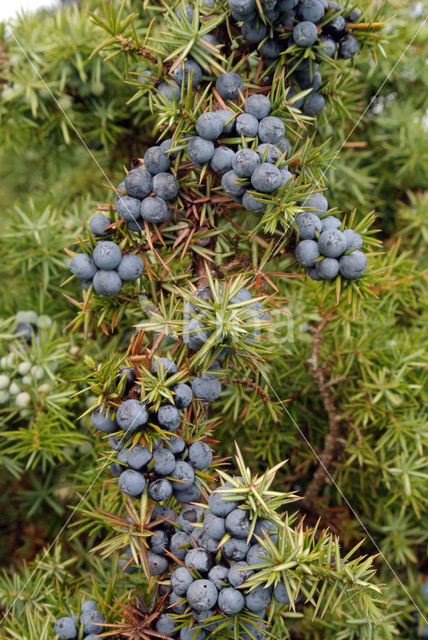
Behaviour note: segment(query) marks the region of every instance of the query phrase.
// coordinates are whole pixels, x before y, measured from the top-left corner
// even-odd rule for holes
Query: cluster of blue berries
[[[229,499],[222,493],[215,491],[210,496],[207,509],[190,505],[183,510],[177,521],[184,531],[174,535],[179,537],[169,548],[181,564],[171,573],[170,585],[172,590],[169,601],[168,612],[161,615],[156,624],[156,631],[185,640],[194,637],[203,640],[219,626],[224,624],[225,619],[242,613],[246,615],[241,624],[240,638],[244,640],[264,638],[265,625],[262,621],[273,596],[283,604],[289,603],[284,585],[280,582],[275,588],[259,586],[251,590],[242,586],[257,570],[254,566],[263,561],[268,554],[257,539],[269,536],[274,543],[277,539],[277,527],[267,519],[258,519],[253,534],[249,539],[251,523],[247,512],[240,503]],[[173,614],[182,614],[190,608],[194,622],[178,631],[174,629],[179,625]],[[252,615],[254,622],[249,622]],[[225,487],[232,486],[226,482]]]
[[[150,69],[146,69],[137,76],[138,81],[145,87],[152,85],[154,90],[155,95],[158,94],[170,101],[180,101],[183,83],[186,88],[190,79],[192,87],[196,87],[202,79],[203,69],[196,60],[190,56],[185,60],[173,68],[168,79],[156,84],[156,72]],[[220,44],[217,38],[213,35],[209,33],[198,39],[205,40],[216,47]],[[199,6],[199,10],[204,9],[211,10],[215,5],[214,0],[203,0]],[[194,9],[192,5],[185,5],[184,9],[188,20],[192,23],[194,16]],[[176,8],[175,13],[178,18],[182,17],[180,8]]]
[[[81,603],[81,614],[79,620],[79,625],[83,627],[83,640],[103,640],[99,634],[103,632],[105,620],[104,615],[98,610],[96,601],[89,600]],[[77,622],[77,615],[63,617],[58,619],[54,626],[54,633],[59,636],[59,640],[75,640],[80,637]]]
[[[144,270],[144,264],[139,255],[129,253],[123,255],[119,245],[110,240],[100,240],[95,246],[92,256],[87,253],[79,253],[71,259],[70,268],[73,275],[80,279],[82,288],[86,290],[92,285],[94,290],[98,295],[111,296],[118,294],[124,283],[137,280],[142,274]]]
[[[170,101],[179,102],[181,97],[182,85],[187,86],[190,79],[192,87],[196,87],[200,82],[202,78],[202,68],[193,58],[189,57],[186,61],[183,62],[172,71],[171,76],[168,80],[164,80],[154,86],[154,91]],[[151,84],[154,80],[155,76],[155,72],[149,69],[142,72],[137,78],[140,83],[144,86]],[[207,35],[205,39],[209,39]]]
[[[128,228],[132,231],[144,231],[144,221],[159,225],[169,220],[172,214],[170,203],[175,199],[179,191],[179,184],[177,179],[170,171],[171,159],[175,159],[177,152],[171,152],[172,140],[168,139],[158,145],[148,148],[144,155],[144,164],[129,171],[124,180],[118,186],[116,192],[117,197],[116,212],[127,222]]]
[[[358,40],[347,30],[347,23],[355,23],[360,19],[361,13],[357,8],[344,15],[344,10],[338,3],[331,0],[263,0],[260,4],[253,0],[228,0],[232,15],[237,22],[242,23],[242,35],[248,43],[257,45],[259,52],[265,59],[267,66],[278,63],[278,57],[293,44],[305,51],[309,47],[314,47],[319,62],[326,56],[333,58],[351,59],[359,50]],[[318,91],[322,83],[322,79],[316,65],[310,65],[308,59],[302,57],[302,61],[293,72],[292,76],[298,87],[293,87],[293,94],[308,89],[313,90],[300,102],[294,104],[307,115],[314,116],[321,112],[325,104],[324,98]],[[263,11],[263,19],[259,12],[259,5]]]
[[[184,312],[184,318],[185,324],[183,330],[183,340],[190,350],[198,351],[205,344],[212,334],[213,330],[207,324],[208,320],[203,310],[198,307],[190,301],[185,303]],[[250,293],[247,289],[243,288],[229,300],[231,310],[234,304],[240,319],[243,323],[250,322],[264,321],[268,320],[268,316],[264,309],[263,305],[258,301],[254,302]],[[210,402],[217,398],[216,392],[218,381],[209,372],[199,378],[198,389],[199,387],[199,397]],[[194,297],[207,301],[213,297],[209,286],[199,288],[194,294]],[[247,337],[247,341],[253,341],[256,335],[260,333],[260,329],[251,329]],[[226,346],[221,355],[225,355],[230,348]]]
[[[29,310],[27,311],[20,311],[16,314],[15,319],[16,323],[15,328],[15,335],[19,338],[23,339],[27,344],[31,344],[32,338],[39,339],[38,329],[48,329],[52,324],[52,319],[46,315],[38,315],[34,310]]]
[[[342,222],[335,216],[327,215],[328,203],[325,197],[319,193],[314,193],[305,201],[302,206],[309,207],[310,211],[297,215],[295,219],[299,234],[300,241],[297,245],[295,253],[297,261],[306,268],[310,277],[315,280],[333,280],[339,273],[344,278],[354,280],[360,278],[367,269],[367,259],[361,250],[363,243],[361,235],[352,229],[340,229]]]
[[[215,172],[222,175],[221,182],[223,190],[237,202],[242,204],[246,210],[260,213],[266,209],[266,204],[257,198],[257,194],[271,194],[294,178],[287,168],[286,159],[290,153],[291,145],[285,137],[285,127],[280,118],[269,115],[272,108],[269,98],[262,94],[251,94],[245,102],[243,112],[237,112],[230,109],[221,109],[203,112],[196,121],[196,135],[187,142],[187,152],[194,165],[200,167],[209,162],[210,168]],[[236,73],[230,72],[221,75],[216,81],[216,89],[223,98],[228,100],[237,99],[243,87],[242,78]],[[214,141],[218,141],[223,136],[234,141],[229,144],[215,146]],[[245,137],[251,148],[238,143],[241,136]]]
[[[174,403],[164,403],[155,412],[145,403],[133,398],[127,399],[120,404],[115,416],[105,406],[94,410],[91,416],[93,427],[111,435],[108,442],[117,453],[117,460],[110,465],[111,473],[118,478],[119,489],[125,494],[132,497],[140,497],[147,484],[149,497],[156,502],[164,502],[173,495],[179,502],[186,503],[199,500],[201,495],[197,472],[206,469],[212,462],[212,453],[208,445],[201,441],[195,441],[187,445],[184,439],[175,434],[179,429],[181,421],[180,411],[190,406],[194,397],[210,401],[217,399],[221,391],[221,386],[218,380],[212,376],[209,381],[203,376],[194,379],[191,386],[184,383],[177,383],[172,389],[174,396]],[[147,443],[125,446],[127,441],[139,432],[150,429],[154,435],[153,425],[165,432],[165,438],[158,437],[150,439],[150,447]],[[177,365],[167,358],[159,358],[153,362],[151,369],[152,375],[159,375],[162,366],[168,377],[177,373]],[[122,370],[121,376],[126,375],[127,391],[134,395],[138,395],[140,391],[134,369]]]
[[[12,400],[14,408],[19,409],[22,416],[31,401],[31,390],[36,389],[40,393],[45,393],[50,389],[48,365],[43,366],[34,361],[34,357],[29,350],[29,348],[16,350],[12,349],[0,358],[0,405],[6,405]],[[18,312],[15,317],[15,336],[30,346],[33,339],[40,342],[39,330],[48,329],[52,324],[52,319],[46,315],[39,315],[32,310]],[[53,373],[55,367],[52,362],[49,366]]]

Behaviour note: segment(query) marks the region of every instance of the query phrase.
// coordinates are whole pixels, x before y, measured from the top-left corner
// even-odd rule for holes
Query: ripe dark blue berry
[[[268,97],[264,95],[260,94],[254,94],[249,96],[245,103],[244,108],[245,112],[250,114],[254,116],[259,120],[261,120],[269,115],[271,108],[271,103]]]
[[[140,214],[142,219],[155,224],[161,224],[170,218],[172,212],[169,210],[165,200],[158,196],[148,196],[141,201],[140,208]]]
[[[367,266],[367,260],[364,254],[361,251],[357,250],[347,255],[342,256],[339,261],[339,266],[341,275],[345,278],[350,279],[357,279],[363,275],[366,270]]]
[[[323,32],[324,32],[330,35],[337,41],[344,37],[346,33],[346,25],[344,17],[341,15],[337,15],[323,27]]]
[[[222,187],[225,192],[226,193],[231,196],[238,197],[243,195],[245,191],[245,187],[242,183],[242,179],[235,171],[231,170],[224,174],[223,175],[221,181]]]
[[[227,72],[220,75],[215,84],[216,89],[220,95],[224,100],[234,100],[239,97],[239,93],[243,88],[243,82],[241,77],[237,73],[233,72]]]
[[[316,263],[316,268],[322,280],[332,280],[338,275],[339,271],[339,261],[335,258],[326,258]]]
[[[126,193],[136,199],[141,199],[147,196],[152,190],[152,177],[150,172],[138,166],[137,168],[130,170],[127,174],[124,181]]]
[[[228,575],[228,579],[230,584],[234,587],[238,587],[248,580],[254,572],[253,570],[249,569],[249,565],[245,561],[241,561],[233,564],[230,569]]]
[[[195,581],[188,587],[186,595],[187,600],[192,607],[197,611],[202,611],[213,608],[216,603],[218,596],[217,590],[214,584],[208,580],[200,579]]]
[[[187,86],[189,76],[191,76],[191,82],[192,86],[198,85],[201,80],[202,76],[202,70],[200,66],[196,61],[192,59],[188,59],[183,63],[176,67],[173,73],[175,80],[181,85],[184,81]]]
[[[157,420],[160,425],[161,426],[168,431],[172,432],[176,431],[180,424],[180,415],[176,407],[168,404],[169,405],[162,405],[159,409],[157,413]]]
[[[171,360],[167,358],[161,357],[163,358],[157,358],[152,364],[150,369],[152,374],[158,375],[161,366],[162,366],[167,376],[170,376],[174,374],[178,371],[176,364]]]
[[[150,498],[156,502],[162,502],[168,499],[172,494],[173,490],[172,485],[167,479],[163,478],[159,478],[149,483],[148,491]]]
[[[245,605],[249,610],[254,612],[258,612],[266,608],[269,604],[271,600],[272,594],[271,588],[265,588],[262,586],[258,586],[249,592],[245,597]]]
[[[254,189],[262,193],[271,193],[277,189],[281,184],[281,177],[280,170],[274,165],[267,163],[261,163],[254,171],[251,177],[251,181]]]
[[[270,143],[262,143],[257,146],[257,151],[260,156],[261,162],[275,164],[281,157],[282,153],[278,146],[274,145]]]
[[[266,208],[266,204],[258,200],[247,191],[246,191],[242,197],[242,203],[245,209],[249,211],[256,212],[263,212]]]
[[[121,260],[122,254],[120,247],[113,242],[109,241],[100,241],[95,247],[93,254],[93,260],[95,264],[99,269],[108,270],[113,270],[117,268]]]
[[[174,82],[170,81],[171,82],[164,81],[157,85],[156,88],[157,92],[163,96],[169,101],[174,101],[178,102],[181,97],[181,90],[179,86]]]
[[[145,478],[143,474],[131,469],[127,469],[119,476],[119,489],[124,493],[129,496],[136,497],[140,496],[144,489],[146,484]]]
[[[260,159],[258,154],[254,151],[250,149],[243,148],[237,151],[234,156],[232,163],[233,169],[238,176],[243,177],[250,177],[255,169],[260,163]]]
[[[171,173],[167,172],[160,172],[153,177],[153,190],[158,196],[167,201],[173,200],[177,195],[179,191],[179,184],[177,180]]]
[[[222,548],[224,554],[229,560],[234,561],[241,561],[245,559],[247,554],[249,550],[249,546],[244,539],[232,538],[226,542]]]
[[[59,638],[65,640],[74,640],[77,636],[77,630],[76,623],[74,618],[69,616],[60,618],[55,624],[54,627],[54,633],[59,634]]]
[[[140,445],[136,445],[131,449],[128,450],[127,461],[129,467],[135,470],[140,471],[151,461],[152,455],[147,447],[144,447]]]
[[[228,500],[226,495],[217,491],[215,491],[210,495],[208,504],[211,511],[216,515],[220,517],[224,518],[239,505],[236,501]]]
[[[121,404],[118,409],[116,418],[117,422],[121,428],[129,433],[134,433],[142,426],[146,424],[148,419],[148,412],[146,406],[142,403],[134,399],[130,399]]]
[[[235,154],[231,148],[220,146],[215,149],[215,150],[210,162],[210,165],[213,171],[217,173],[225,173],[232,169],[232,162]]]
[[[181,531],[174,534],[171,538],[170,545],[170,549],[171,553],[179,559],[183,561],[185,558],[191,545],[190,535]]]
[[[246,561],[249,566],[257,565],[264,562],[264,561],[268,556],[267,552],[261,544],[257,543],[250,546],[246,556]]]
[[[219,398],[221,391],[221,385],[219,381],[215,377],[208,373],[207,373],[202,376],[195,378],[192,383],[192,390],[195,397],[196,398],[204,400],[208,402],[213,402]]]
[[[167,532],[160,528],[150,530],[152,534],[149,540],[149,545],[152,552],[161,555],[163,555],[166,548],[168,544],[168,537]]]
[[[183,383],[180,383],[173,387],[174,397],[174,403],[176,407],[180,409],[187,408],[191,404],[193,397],[193,393],[192,389],[188,385]]]
[[[102,214],[95,214],[91,219],[89,223],[89,228],[91,232],[94,236],[99,237],[105,236],[109,234],[109,230],[106,229],[111,223],[110,219],[106,215]]]
[[[328,208],[328,202],[324,195],[320,193],[313,193],[304,200],[302,206],[306,207],[310,207],[311,212],[317,215],[322,215],[327,212]]]
[[[180,489],[177,487],[174,488],[174,496],[179,502],[184,503],[197,502],[201,501],[202,495],[197,485],[193,484],[188,487],[183,489]]]
[[[115,295],[119,293],[122,286],[122,281],[116,271],[106,270],[98,270],[93,279],[93,285],[95,293],[102,295],[111,296]]]
[[[325,101],[324,97],[320,94],[314,91],[312,91],[305,99],[303,107],[303,111],[305,115],[311,116],[315,116],[319,114],[323,109],[325,105]]]
[[[345,35],[339,42],[339,57],[345,59],[350,59],[355,56],[359,49],[359,44],[356,38],[352,35]]]
[[[139,217],[140,213],[140,200],[134,197],[127,195],[120,197],[117,202],[116,206],[116,210],[120,217],[127,221],[135,221]]]
[[[122,281],[133,281],[138,279],[142,274],[144,270],[144,264],[142,260],[138,255],[134,254],[125,254],[122,258],[117,270],[117,272]]]
[[[152,576],[157,576],[161,575],[167,571],[168,567],[168,562],[167,558],[161,555],[153,553],[154,552],[149,551],[147,555],[149,571]]]
[[[196,122],[196,130],[199,136],[207,140],[213,140],[219,137],[223,130],[223,121],[221,116],[219,116],[218,112],[214,111],[215,112],[205,112],[199,116]]]
[[[178,633],[174,631],[178,624],[174,618],[171,615],[163,613],[157,619],[155,623],[155,627],[157,632],[166,636],[173,637],[177,637]]]
[[[92,424],[96,429],[104,432],[105,433],[111,433],[117,430],[117,423],[113,416],[113,410],[105,405],[101,405],[92,412],[91,417]]]
[[[198,166],[201,166],[207,162],[210,161],[213,156],[214,152],[214,143],[210,140],[206,140],[198,136],[196,136],[191,138],[187,145],[187,151],[190,158],[192,162]]]
[[[221,119],[223,123],[223,132],[227,134],[233,132],[235,125],[235,116],[236,116],[235,112],[229,109],[222,109],[215,111]]]
[[[236,130],[238,135],[242,135],[246,137],[255,137],[258,132],[258,121],[256,117],[248,113],[242,113],[236,117]]]
[[[194,469],[202,470],[206,468],[211,464],[212,458],[212,453],[208,445],[204,442],[196,441],[189,446],[188,453],[188,459],[190,463]]]
[[[147,170],[153,175],[155,175],[159,173],[168,171],[170,165],[170,161],[167,154],[163,150],[160,146],[155,146],[148,148],[144,155],[144,163]]]
[[[195,630],[195,627],[190,627],[186,626],[180,629],[180,640],[205,640],[206,636],[206,632],[202,629]]]
[[[195,534],[195,529],[194,524],[200,522],[203,514],[203,509],[195,505],[188,505],[182,509],[176,521],[182,528],[186,533],[191,534]]]
[[[244,21],[242,28],[242,34],[245,40],[250,43],[257,44],[261,42],[266,36],[268,32],[268,28],[260,18],[253,19]]]
[[[179,567],[171,574],[171,586],[173,590],[177,595],[182,596],[186,594],[188,587],[193,583],[194,579],[188,570],[184,567]]]
[[[306,267],[312,267],[315,265],[315,261],[320,257],[320,252],[317,241],[312,240],[304,240],[299,242],[296,248],[295,255],[298,262],[302,265]]]
[[[171,150],[173,146],[173,141],[171,138],[167,139],[166,139],[159,145],[163,152],[170,158],[175,159],[178,155],[178,151],[173,151]]]
[[[316,26],[313,22],[307,21],[302,21],[295,26],[293,30],[293,38],[296,44],[301,47],[309,47],[313,45],[317,39],[318,35],[318,31]]]
[[[97,268],[91,256],[82,253],[78,254],[71,260],[70,267],[71,272],[78,278],[82,280],[91,280],[94,276],[97,270]]]
[[[336,43],[331,37],[327,36],[321,36],[320,41],[320,48],[323,53],[330,57],[333,57],[336,51],[337,47]]]
[[[160,475],[166,476],[170,474],[175,468],[176,462],[174,455],[172,452],[164,448],[155,450],[153,455],[154,465],[154,471]]]
[[[220,541],[226,533],[225,524],[224,518],[219,517],[215,515],[210,511],[205,513],[204,522],[204,530],[210,537],[216,541]]]
[[[256,7],[256,0],[228,0],[229,7],[234,13],[237,17],[237,19],[245,19],[246,16],[251,15],[255,11]]]
[[[268,142],[272,144],[278,143],[283,139],[285,132],[285,127],[282,121],[278,117],[272,116],[267,116],[260,121],[258,127],[258,135],[259,139],[263,142]]]
[[[229,570],[226,566],[217,564],[213,566],[208,573],[208,577],[213,583],[219,591],[224,587],[229,585],[228,580]]]
[[[173,471],[169,476],[174,489],[181,491],[187,488],[190,488],[193,483],[195,475],[192,466],[186,462],[181,460],[178,460]]]
[[[298,13],[302,20],[309,21],[314,23],[319,22],[324,15],[325,11],[323,4],[320,0],[303,0],[299,5]]]
[[[85,635],[92,634],[96,634],[103,631],[103,624],[105,621],[104,615],[99,611],[95,609],[90,609],[81,615],[79,620],[81,625],[83,625],[83,630]]]
[[[225,587],[219,592],[218,597],[218,606],[220,610],[227,615],[234,615],[240,612],[244,608],[245,604],[245,600],[243,594],[239,591],[231,587]]]
[[[332,229],[338,229],[340,228],[342,223],[341,220],[334,216],[328,216],[326,217],[321,219],[322,229],[322,231],[324,231]]]
[[[227,515],[225,523],[226,529],[233,537],[243,539],[247,538],[250,530],[250,522],[248,517],[247,512],[241,509],[237,508],[232,511]]]
[[[295,221],[299,231],[299,235],[302,240],[307,239],[315,239],[315,232],[321,232],[322,228],[322,224],[319,217],[312,213],[309,212],[296,215]]]
[[[341,231],[337,229],[330,229],[321,233],[318,240],[318,246],[321,254],[327,257],[335,258],[341,256],[347,248],[347,243],[346,239]]]
[[[346,229],[343,231],[347,244],[346,249],[348,250],[361,249],[363,245],[363,240],[360,234],[352,229]]]

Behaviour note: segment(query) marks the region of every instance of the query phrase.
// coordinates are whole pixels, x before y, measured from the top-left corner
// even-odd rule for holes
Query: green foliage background
[[[305,490],[312,480],[329,426],[329,418],[307,361],[313,352],[313,336],[309,328],[328,318],[320,338],[319,358],[332,382],[330,392],[340,424],[340,448],[332,468],[334,483],[328,483],[306,514],[307,522],[333,528],[347,550],[364,537],[363,553],[380,553],[376,561],[378,583],[383,585],[387,605],[382,623],[374,627],[359,617],[330,616],[313,622],[309,613],[277,619],[271,633],[296,638],[415,638],[414,607],[428,611],[419,589],[428,576],[428,428],[426,419],[428,364],[426,348],[428,204],[428,75],[426,71],[427,11],[421,4],[395,0],[380,7],[387,37],[375,61],[368,51],[356,57],[340,79],[333,68],[326,75],[326,92],[332,97],[317,126],[314,144],[338,155],[326,173],[329,205],[347,213],[356,209],[356,224],[374,211],[377,234],[383,245],[374,248],[369,264],[372,295],[365,295],[358,306],[349,305],[344,295],[337,305],[335,287],[302,278],[280,278],[276,295],[280,327],[272,337],[268,381],[260,376],[258,390],[232,380],[246,377],[239,365],[214,414],[222,420],[216,431],[218,456],[232,456],[234,439],[258,472],[288,457],[289,463],[277,480],[280,490]],[[74,395],[85,388],[89,357],[98,364],[126,347],[128,326],[108,337],[91,325],[88,340],[79,326],[74,333],[66,329],[77,311],[63,293],[80,298],[77,284],[60,285],[68,277],[65,247],[76,248],[76,235],[99,202],[106,201],[105,179],[118,183],[123,164],[138,156],[152,140],[153,121],[147,96],[129,102],[136,87],[123,82],[123,56],[90,55],[105,37],[88,16],[89,8],[101,15],[98,3],[91,2],[50,13],[23,15],[11,23],[14,37],[3,24],[0,45],[0,199],[2,207],[0,310],[2,354],[9,348],[14,313],[30,308],[54,318],[57,333],[49,346],[62,372],[54,384],[60,395],[53,409],[42,397],[33,400],[44,416],[39,433],[26,421],[1,406],[0,465],[2,543],[0,559],[5,571],[0,579],[0,604],[5,612],[14,604],[5,626],[7,638],[53,638],[52,620],[75,607],[80,591],[113,605],[114,596],[125,603],[135,587],[145,590],[141,575],[120,575],[115,555],[104,561],[88,552],[107,535],[104,523],[97,524],[94,512],[99,505],[118,514],[124,503],[105,472],[98,473],[104,444],[92,437],[88,418],[77,420],[96,399],[86,394]],[[291,248],[263,266],[265,272],[297,272]],[[87,525],[72,529],[70,523],[57,542],[56,537],[83,495]],[[126,12],[136,11],[141,28],[161,9],[132,1]],[[263,263],[263,248],[254,241],[251,247],[252,264]],[[145,311],[135,307],[128,318],[129,325],[145,319]],[[141,71],[144,65],[129,55],[127,72]],[[42,564],[33,575],[33,563],[42,557]],[[43,550],[55,540],[46,556]]]

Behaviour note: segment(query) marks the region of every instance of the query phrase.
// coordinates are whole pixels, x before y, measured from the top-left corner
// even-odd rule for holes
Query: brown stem
[[[325,365],[319,363],[319,356],[321,344],[322,333],[328,321],[328,317],[324,317],[322,321],[313,329],[312,355],[307,361],[312,375],[318,388],[328,417],[329,425],[329,431],[325,439],[324,448],[319,457],[320,464],[315,472],[312,480],[306,490],[304,498],[307,502],[312,503],[330,477],[329,469],[333,461],[336,447],[340,433],[341,420],[330,392],[332,381],[326,379],[325,375],[326,371]]]
[[[263,390],[261,386],[257,385],[254,381],[247,379],[237,378],[233,378],[231,383],[241,384],[249,387],[255,390],[256,390],[257,394],[266,402],[270,402],[270,396]]]

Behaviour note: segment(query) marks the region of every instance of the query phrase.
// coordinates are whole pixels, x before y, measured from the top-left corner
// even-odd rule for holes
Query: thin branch
[[[324,448],[319,457],[320,463],[315,473],[311,482],[307,488],[305,494],[306,501],[312,502],[319,493],[324,485],[329,479],[329,470],[333,461],[335,452],[340,434],[341,419],[330,392],[330,388],[333,382],[342,381],[342,377],[332,381],[325,379],[326,367],[319,363],[319,356],[321,344],[322,333],[328,322],[328,315],[322,319],[322,320],[313,330],[312,353],[311,357],[307,360],[311,373],[317,385],[328,417],[329,425],[329,431],[325,439]]]

